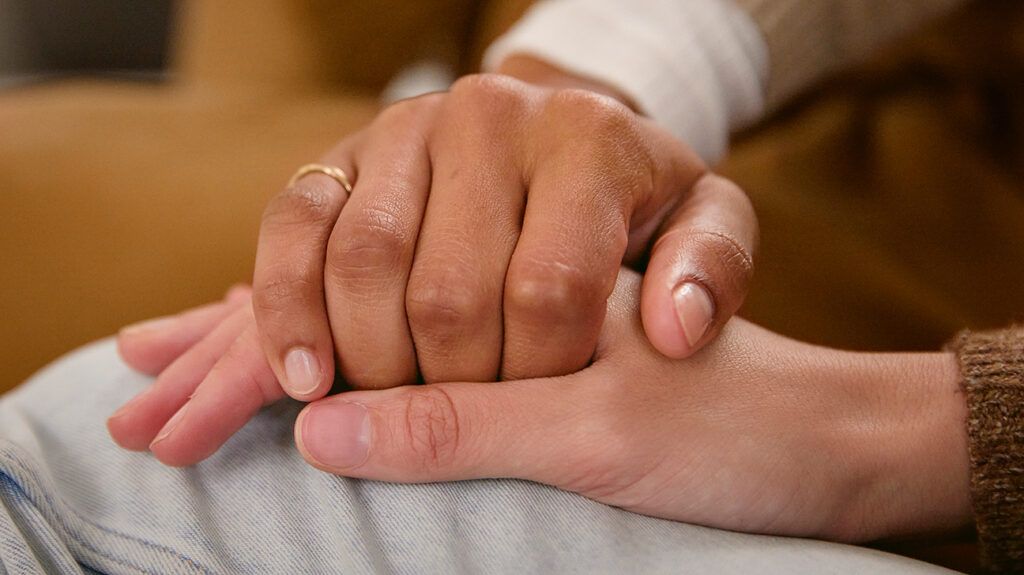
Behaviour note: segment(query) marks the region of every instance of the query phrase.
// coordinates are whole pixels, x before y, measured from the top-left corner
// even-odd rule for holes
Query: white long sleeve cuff
[[[765,89],[768,73],[768,52],[761,32],[747,14],[728,0],[545,0],[536,5],[521,21],[487,50],[483,68],[493,70],[511,53],[532,55],[569,72],[607,84],[630,98],[647,115],[695,149],[708,163],[720,160],[727,150],[730,133],[760,118],[765,106]]]

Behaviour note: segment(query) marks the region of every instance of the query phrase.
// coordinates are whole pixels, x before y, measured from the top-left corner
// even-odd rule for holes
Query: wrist
[[[519,54],[512,54],[503,60],[494,71],[503,75],[510,76],[533,85],[555,89],[582,89],[608,96],[620,102],[635,112],[639,109],[625,94],[613,87],[599,81],[572,74],[540,59],[531,56]]]
[[[846,491],[850,496],[837,539],[862,541],[894,537],[952,532],[970,523],[972,517],[969,486],[969,464],[966,430],[966,404],[959,383],[959,373],[954,355],[950,353],[844,354],[852,359],[854,367],[848,371],[850,389],[860,400],[842,440],[852,466]]]

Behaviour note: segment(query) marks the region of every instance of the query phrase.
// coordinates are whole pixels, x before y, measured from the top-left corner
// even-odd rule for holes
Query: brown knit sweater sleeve
[[[967,0],[732,0],[749,13],[762,32],[769,52],[770,70],[766,91],[767,107],[772,109],[829,73],[867,56],[885,42],[897,38],[936,17],[949,12]]]
[[[989,571],[1000,573],[1024,573],[1024,325],[993,332],[963,332],[950,345],[958,354],[963,385],[968,405],[968,429],[971,471],[971,494],[981,550],[981,562]]]

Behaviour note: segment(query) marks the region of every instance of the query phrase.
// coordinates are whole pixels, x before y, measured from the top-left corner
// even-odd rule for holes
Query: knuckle
[[[414,275],[407,288],[406,309],[409,320],[414,329],[429,331],[449,329],[476,323],[482,318],[486,310],[482,295],[463,282],[453,279],[461,276],[446,271],[438,272],[432,271]]]
[[[347,278],[359,278],[369,274],[396,271],[398,262],[409,252],[413,242],[403,228],[398,217],[387,211],[376,208],[367,208],[360,213],[355,223],[334,234],[328,244],[328,252],[326,261],[328,273],[343,281]]]
[[[422,466],[428,469],[441,469],[453,464],[459,449],[460,429],[459,417],[453,401],[449,394],[440,387],[425,387],[411,390],[405,398],[404,413],[404,426],[407,440],[412,454]]]
[[[270,273],[268,277],[257,282],[252,295],[252,307],[257,318],[276,316],[292,311],[296,302],[308,297],[322,287],[308,275],[296,270],[278,270]]]
[[[520,264],[510,270],[506,294],[506,305],[512,313],[535,317],[549,318],[555,321],[566,320],[588,312],[595,302],[603,304],[600,283],[575,267],[553,262],[540,263],[535,261],[525,264]]]
[[[453,84],[450,90],[451,100],[450,99],[451,110],[461,114],[467,114],[477,121],[494,121],[518,110],[526,103],[527,93],[524,89],[522,83],[509,77],[495,74],[476,74],[462,77]]]
[[[405,128],[409,126],[418,124],[424,117],[432,114],[444,99],[444,93],[431,93],[415,97],[401,100],[393,103],[380,112],[375,120],[375,124]]]
[[[692,234],[691,239],[699,253],[703,253],[705,259],[708,263],[709,282],[714,284],[712,288],[719,292],[720,296],[728,298],[733,294],[741,295],[753,277],[754,268],[752,256],[746,248],[737,240],[727,233],[718,231],[699,231]]]
[[[474,98],[484,98],[489,97],[502,98],[510,96],[514,96],[520,92],[517,81],[509,77],[497,74],[470,74],[462,77],[452,84],[450,91],[452,95],[467,96]]]
[[[263,214],[263,228],[278,226],[289,227],[315,224],[330,224],[337,217],[339,201],[338,194],[327,185],[312,178],[305,178],[276,196],[269,202]]]
[[[606,195],[606,200],[625,205],[630,198],[643,196],[653,188],[654,156],[651,146],[636,115],[626,107],[610,97],[580,89],[565,89],[554,93],[547,101],[541,117],[551,131],[551,136],[556,142],[571,141],[572,147],[564,151],[575,163],[586,165],[588,170],[603,185],[595,186],[595,193]]]
[[[551,118],[562,118],[582,127],[591,134],[613,134],[620,137],[634,133],[637,127],[635,115],[621,103],[610,97],[587,90],[577,89],[561,89],[552,94],[548,99],[544,110]]]

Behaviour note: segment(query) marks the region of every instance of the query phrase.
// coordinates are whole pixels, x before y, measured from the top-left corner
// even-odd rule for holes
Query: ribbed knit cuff
[[[958,353],[963,387],[967,398],[972,501],[980,544],[982,565],[993,573],[1024,573],[1024,326],[1016,326],[1004,330],[978,333],[963,332],[949,346]]]

